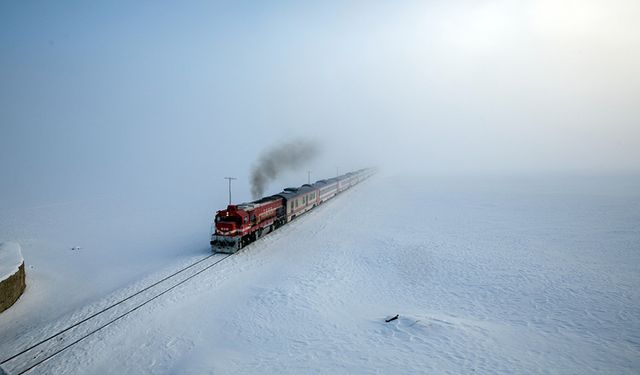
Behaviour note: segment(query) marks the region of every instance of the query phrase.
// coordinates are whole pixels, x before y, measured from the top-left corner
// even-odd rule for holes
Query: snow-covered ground
[[[23,258],[21,252],[19,244],[12,242],[0,242],[0,281],[7,279],[18,271],[23,262]]]
[[[417,178],[380,175],[308,214],[35,369],[34,373],[188,373],[637,373],[640,368],[640,177],[512,178]],[[93,201],[31,211],[16,209],[0,223],[0,240],[18,240],[22,244],[28,276],[28,290],[13,308],[0,315],[0,352],[5,356],[24,346],[28,337],[71,321],[70,314],[82,306],[115,298],[205,254],[208,223],[197,224],[211,207],[197,208],[197,202],[187,202],[136,209]],[[75,243],[70,243],[64,231],[73,231]],[[400,319],[386,324],[384,319],[398,314]],[[98,242],[96,227],[103,228]]]

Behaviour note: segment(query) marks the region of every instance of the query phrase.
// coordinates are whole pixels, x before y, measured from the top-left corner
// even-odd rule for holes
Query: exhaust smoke
[[[311,140],[299,139],[277,145],[263,153],[252,169],[250,180],[251,186],[251,192],[254,199],[262,197],[267,185],[285,171],[291,171],[302,167],[318,155],[320,151],[319,143]]]

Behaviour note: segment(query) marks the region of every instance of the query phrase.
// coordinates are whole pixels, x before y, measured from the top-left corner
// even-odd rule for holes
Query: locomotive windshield
[[[215,222],[216,220],[217,224],[219,222],[227,222],[231,223],[240,224],[240,218],[235,216],[216,216]]]

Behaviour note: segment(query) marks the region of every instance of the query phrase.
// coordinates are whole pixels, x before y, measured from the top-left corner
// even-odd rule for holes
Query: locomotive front
[[[230,204],[226,210],[218,211],[216,215],[210,243],[212,247],[224,249],[226,248],[235,250],[240,249],[242,237],[249,227],[249,214],[243,210],[239,210],[237,206]]]

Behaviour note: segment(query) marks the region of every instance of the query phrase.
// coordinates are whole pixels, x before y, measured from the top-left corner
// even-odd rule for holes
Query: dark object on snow
[[[386,319],[385,322],[388,322],[386,323],[393,321],[393,320],[397,320],[399,317],[399,315],[397,315],[389,319]]]

